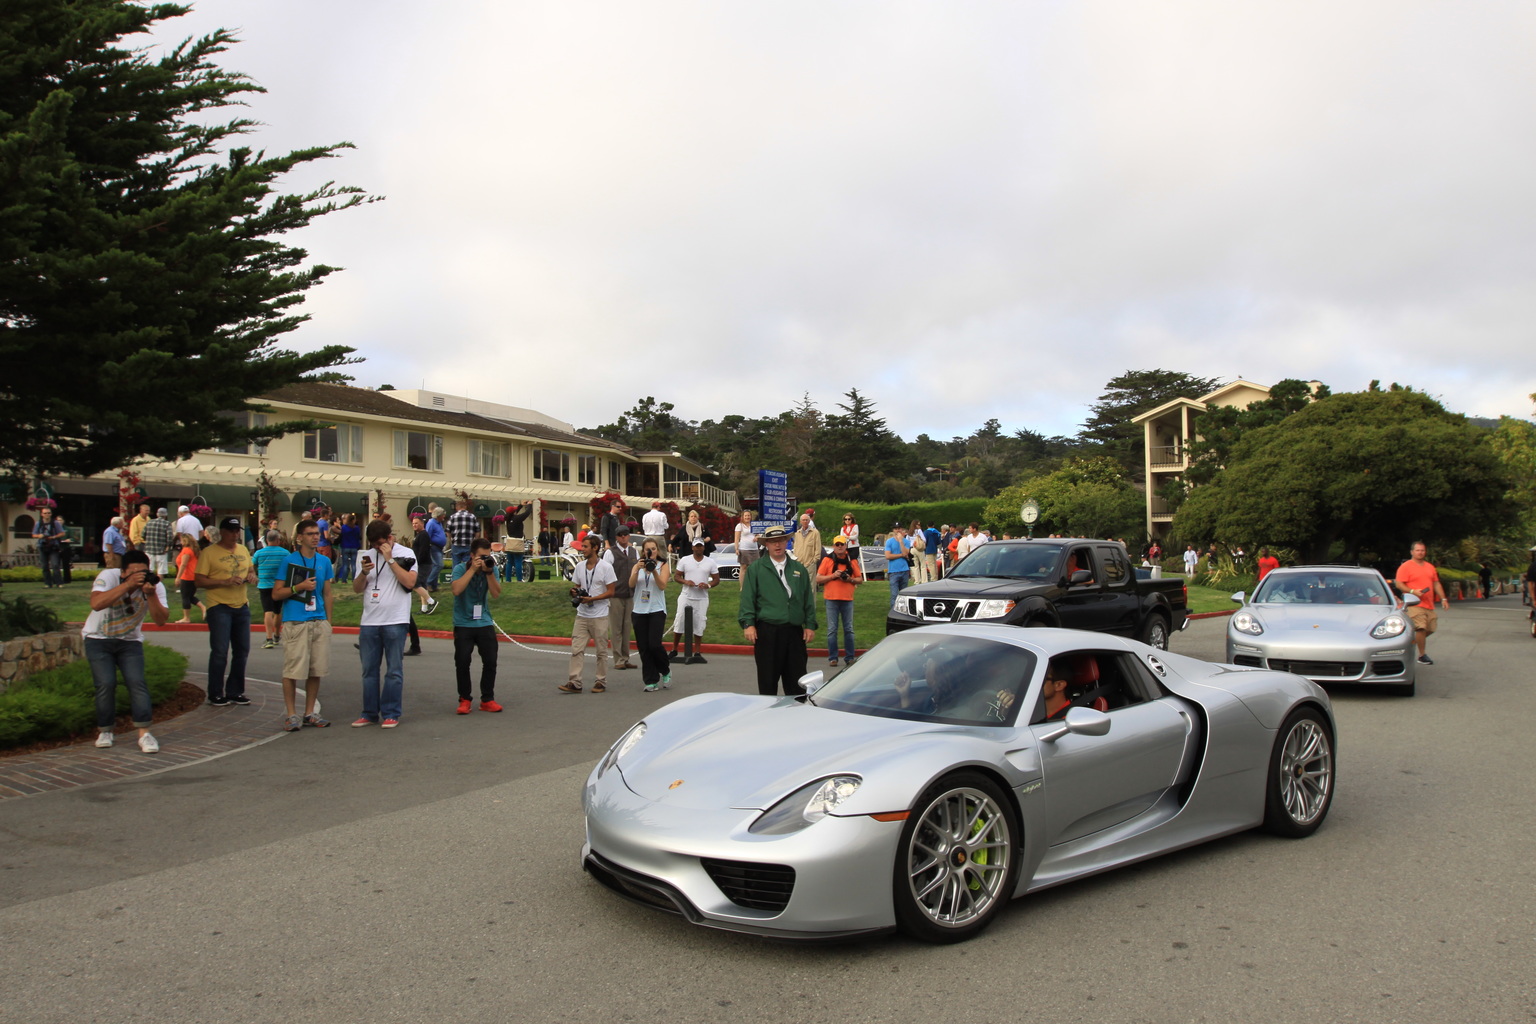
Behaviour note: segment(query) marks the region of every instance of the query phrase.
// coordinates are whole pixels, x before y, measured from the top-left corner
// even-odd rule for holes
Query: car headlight
[[[862,781],[858,776],[840,775],[816,781],[798,790],[781,800],[756,820],[748,829],[750,833],[762,835],[783,835],[798,832],[836,810],[856,793]]]
[[[1000,599],[987,599],[979,602],[974,612],[969,618],[980,619],[1003,618],[1014,608],[1016,601]]]
[[[600,764],[598,774],[600,778],[610,768],[618,764],[625,754],[634,747],[645,734],[647,730],[646,723],[642,720],[625,733],[613,746]]]
[[[1401,616],[1393,614],[1388,616],[1375,625],[1370,634],[1373,638],[1384,639],[1399,636],[1408,629],[1408,622]]]
[[[1263,628],[1256,616],[1247,611],[1239,611],[1233,617],[1231,623],[1233,628],[1245,634],[1257,636],[1263,634]]]

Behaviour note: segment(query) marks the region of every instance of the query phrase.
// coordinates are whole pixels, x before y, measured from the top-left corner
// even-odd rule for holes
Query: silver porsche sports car
[[[1325,691],[1297,675],[1207,663],[1110,635],[1058,629],[952,624],[917,628],[890,636],[828,683],[812,672],[806,698],[719,693],[690,696],[658,710],[624,733],[595,767],[584,789],[586,871],[617,893],[715,928],[793,938],[833,938],[895,929],[935,943],[957,941],[979,932],[1016,896],[1256,826],[1290,838],[1309,835],[1324,821],[1334,790],[1335,725]]]
[[[1377,570],[1362,566],[1320,565],[1279,568],[1268,573],[1249,598],[1239,591],[1232,600],[1244,605],[1227,621],[1226,660],[1232,664],[1292,672],[1320,683],[1362,683],[1376,685],[1405,697],[1415,694],[1414,629],[1405,608],[1418,602],[1417,596],[1400,597]]]

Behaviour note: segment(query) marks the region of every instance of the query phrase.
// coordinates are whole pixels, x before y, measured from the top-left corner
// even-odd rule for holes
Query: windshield
[[[1041,580],[1049,579],[1060,557],[1060,549],[1052,545],[1012,545],[993,542],[985,544],[969,553],[948,576],[988,576],[1022,578]]]
[[[1270,573],[1255,591],[1252,601],[1256,604],[1312,604],[1385,605],[1394,603],[1379,575],[1354,572],[1320,572]]]
[[[998,726],[1012,725],[1037,660],[1030,651],[994,640],[912,631],[890,636],[816,692],[813,699],[817,706],[860,714],[971,725]]]

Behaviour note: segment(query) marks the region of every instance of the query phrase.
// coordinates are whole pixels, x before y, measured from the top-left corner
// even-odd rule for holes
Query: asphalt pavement
[[[749,659],[727,654],[676,670],[672,690],[644,694],[637,671],[611,673],[608,694],[560,695],[565,652],[502,646],[501,714],[455,715],[450,642],[426,639],[424,656],[407,660],[406,712],[399,730],[354,729],[358,680],[350,636],[335,639],[334,673],[320,693],[333,729],[309,730],[145,777],[0,802],[0,1021],[535,1021],[612,1022],[1024,1020],[1081,1021],[1512,1021],[1536,1018],[1535,803],[1531,738],[1536,732],[1536,647],[1516,597],[1452,605],[1412,700],[1340,689],[1339,788],[1329,820],[1313,838],[1292,842],[1247,833],[1020,900],[976,941],[935,948],[891,938],[828,946],[769,942],[705,930],[618,899],[582,874],[579,789],[591,765],[618,734],[654,706],[698,691],[754,689]],[[1224,619],[1198,621],[1173,640],[1175,651],[1219,660]],[[256,649],[250,676],[275,681],[281,652]],[[160,638],[200,659],[205,638],[186,634]]]

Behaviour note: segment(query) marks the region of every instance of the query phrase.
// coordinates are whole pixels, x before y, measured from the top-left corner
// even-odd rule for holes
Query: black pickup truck
[[[970,552],[944,579],[904,589],[887,615],[887,634],[934,622],[986,622],[1027,626],[1053,626],[1122,634],[1166,650],[1171,633],[1183,629],[1187,622],[1188,593],[1183,578],[1156,579],[1139,578],[1120,543],[1071,539],[991,541]]]

